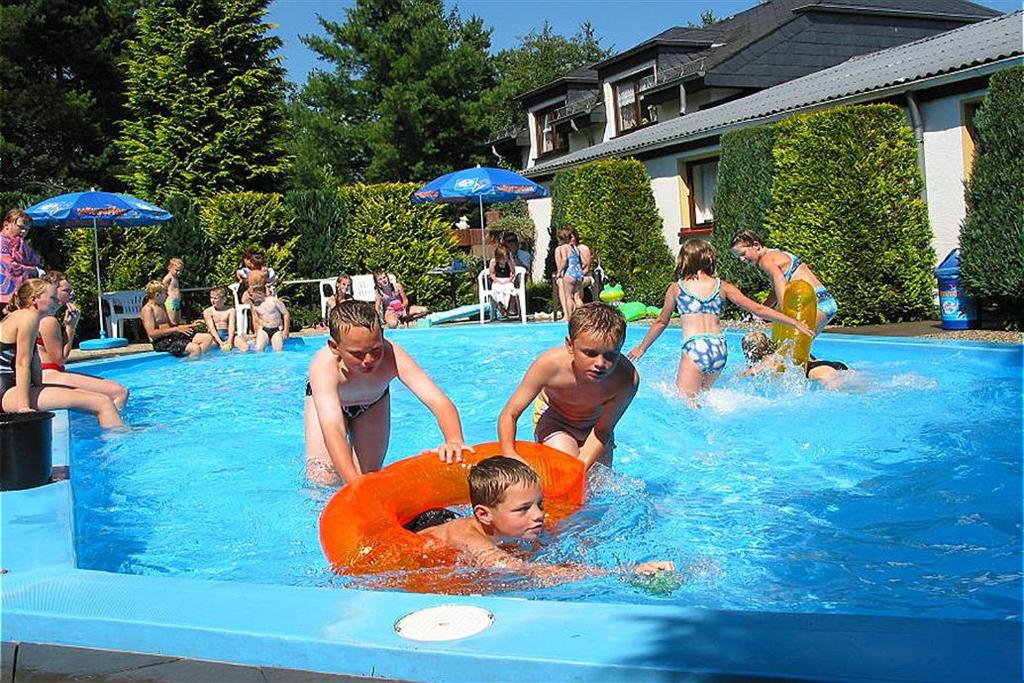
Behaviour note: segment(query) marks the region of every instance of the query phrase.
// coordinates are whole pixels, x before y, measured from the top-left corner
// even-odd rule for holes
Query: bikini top
[[[512,270],[511,264],[508,260],[503,263],[495,263],[495,273],[497,277],[507,278],[511,276]]]
[[[802,260],[796,255],[784,250],[776,250],[790,257],[791,263],[784,273],[784,277],[787,282],[790,282],[793,275],[802,263]]]
[[[723,309],[723,301],[721,295],[721,279],[717,278],[715,289],[711,295],[705,298],[699,297],[688,292],[682,280],[678,282],[680,293],[676,300],[676,307],[680,316],[702,314],[720,315]]]

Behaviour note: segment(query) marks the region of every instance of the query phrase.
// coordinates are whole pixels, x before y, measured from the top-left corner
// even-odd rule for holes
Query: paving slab
[[[0,683],[13,683],[16,657],[18,643],[10,642],[3,642],[0,646]]]
[[[113,675],[152,666],[156,664],[174,661],[174,658],[155,655],[29,643],[19,643],[14,678],[15,683],[52,683],[85,680],[110,680]]]

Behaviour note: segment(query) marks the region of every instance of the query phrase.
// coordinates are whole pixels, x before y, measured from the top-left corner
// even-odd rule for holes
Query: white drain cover
[[[395,631],[404,638],[420,641],[445,641],[466,638],[477,634],[492,626],[495,616],[486,609],[467,605],[444,605],[415,611],[402,617],[395,623]]]

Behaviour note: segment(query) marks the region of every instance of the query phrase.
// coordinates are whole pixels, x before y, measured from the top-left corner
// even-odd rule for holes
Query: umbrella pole
[[[482,248],[484,264],[485,269],[487,266],[487,247],[486,245],[487,235],[484,216],[483,201],[482,196],[478,196],[482,235]]]
[[[100,274],[100,256],[98,242],[98,227],[95,217],[93,230],[95,257],[97,292],[97,296],[99,328],[99,333],[101,338],[105,338],[106,334],[104,325],[102,303],[102,292]]]

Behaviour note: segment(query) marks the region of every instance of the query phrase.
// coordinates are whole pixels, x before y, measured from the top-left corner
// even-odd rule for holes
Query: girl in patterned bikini
[[[720,315],[727,300],[761,318],[793,326],[802,333],[813,336],[813,331],[802,323],[782,313],[749,299],[735,286],[715,276],[715,250],[708,240],[690,239],[682,244],[677,261],[676,274],[677,280],[667,288],[661,313],[650,327],[642,342],[629,353],[631,360],[638,360],[662,333],[669,323],[673,312],[677,310],[681,317],[683,340],[676,380],[679,391],[686,396],[690,406],[696,408],[698,393],[711,388],[727,362],[727,343],[720,326]]]

